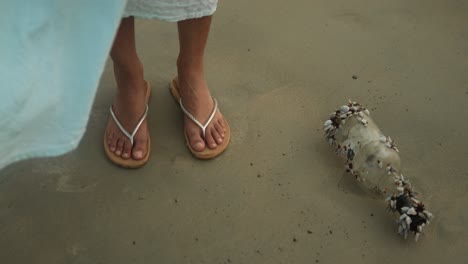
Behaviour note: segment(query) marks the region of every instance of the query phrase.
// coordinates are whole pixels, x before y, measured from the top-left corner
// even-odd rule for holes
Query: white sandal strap
[[[179,103],[183,112],[196,124],[202,129],[203,135],[204,140],[205,138],[206,129],[211,122],[215,115],[218,108],[217,104],[217,100],[214,98],[212,98],[214,102],[214,106],[209,118],[208,119],[204,125],[199,122],[183,105],[182,100],[182,98],[180,98],[179,101]]]
[[[123,127],[117,118],[112,108],[112,105],[110,108],[110,112],[115,122],[124,135],[129,139],[133,147],[134,141],[134,137],[141,125],[147,116],[148,112],[148,106],[146,103],[146,109],[143,115],[139,121],[135,128],[131,134]]]

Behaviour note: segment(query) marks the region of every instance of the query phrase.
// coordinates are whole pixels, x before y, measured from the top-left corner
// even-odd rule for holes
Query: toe
[[[206,133],[205,140],[207,144],[210,149],[215,149],[217,145],[217,142],[216,144],[214,137],[213,139],[212,131],[211,129],[207,129]]]
[[[116,150],[115,153],[117,156],[121,156],[122,152],[123,152],[124,140],[122,139],[118,139],[117,144]]]
[[[194,149],[196,151],[203,151],[201,150],[205,149],[205,144],[202,138],[202,137],[197,129],[195,128],[196,129],[192,129],[187,132],[189,139],[189,143],[193,150]]]
[[[108,141],[108,145],[111,152],[115,152],[116,151],[117,143],[117,138],[115,138],[112,134],[112,138],[109,140]]]
[[[225,133],[224,128],[218,123],[220,122],[215,122],[214,125],[216,132],[223,138],[225,137]]]
[[[131,142],[127,141],[129,142],[124,142],[123,150],[122,154],[122,158],[126,159],[130,158],[131,149],[132,147]]]
[[[220,117],[222,118],[219,118],[217,122],[216,122],[221,128],[224,134],[226,131],[226,124],[224,118]]]
[[[110,148],[113,140],[113,133],[107,133],[106,136],[106,141],[109,148]]]
[[[141,160],[142,159],[146,156],[147,150],[147,140],[142,140],[136,139],[135,142],[135,144],[133,148],[132,155],[133,159],[137,160]]]
[[[212,137],[213,137],[215,141],[218,145],[222,143],[223,142],[223,138],[222,137],[215,127],[214,126],[211,130]]]

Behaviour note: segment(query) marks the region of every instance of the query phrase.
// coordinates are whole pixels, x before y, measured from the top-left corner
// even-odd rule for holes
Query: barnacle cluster
[[[414,190],[411,184],[403,175],[396,172],[394,177],[394,181],[397,191],[397,193],[387,197],[388,209],[393,212],[397,211],[400,213],[400,217],[398,221],[398,232],[406,238],[410,232],[413,232],[416,241],[418,240],[420,235],[423,231],[423,228],[429,223],[433,216],[430,212],[425,209],[425,205],[417,198],[417,194]]]
[[[384,137],[380,137],[382,138],[380,139],[382,143],[384,143],[385,146],[389,148],[394,149],[398,154],[399,152],[399,151],[397,147],[395,142],[388,136],[389,137],[382,136]]]
[[[334,147],[337,154],[346,159],[345,170],[361,181],[369,181],[374,185],[367,185],[371,188],[379,190],[379,192],[387,197],[388,209],[393,212],[397,211],[400,215],[398,221],[398,232],[406,238],[408,234],[413,233],[417,242],[424,228],[432,218],[432,214],[427,211],[423,203],[418,199],[417,194],[409,181],[403,177],[399,170],[399,151],[394,141],[389,137],[384,136],[370,117],[370,111],[357,103],[350,100],[348,104],[342,106],[331,113],[329,119],[325,121],[324,126],[325,137],[330,146]]]
[[[325,135],[329,144],[332,145],[334,144],[336,139],[335,135],[337,131],[341,126],[345,124],[347,119],[352,116],[356,116],[357,120],[365,126],[368,124],[368,120],[364,118],[364,114],[371,115],[368,109],[364,108],[359,104],[350,100],[347,105],[343,105],[340,109],[336,109],[333,113],[330,114],[330,118],[324,123],[324,127]]]

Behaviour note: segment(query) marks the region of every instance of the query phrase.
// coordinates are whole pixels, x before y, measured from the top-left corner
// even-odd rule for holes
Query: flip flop
[[[216,157],[222,154],[227,148],[229,144],[230,138],[230,127],[225,119],[225,130],[226,128],[225,136],[222,143],[215,148],[216,149],[211,149],[207,147],[201,151],[197,151],[192,148],[190,144],[189,138],[187,132],[184,132],[187,147],[194,156],[199,159],[204,160],[214,159]],[[176,79],[173,79],[170,83],[170,90],[173,97],[176,102],[180,105],[181,109],[185,115],[191,119],[196,125],[200,127],[203,133],[203,139],[205,139],[205,131],[208,126],[211,122],[217,111],[219,111],[216,99],[213,98],[214,106],[211,114],[206,123],[204,125],[200,122],[183,106],[182,99],[180,96],[178,86]]]
[[[150,154],[151,150],[151,142],[150,137],[148,134],[147,147],[147,152],[144,158],[140,160],[136,160],[131,157],[129,159],[125,159],[114,154],[110,149],[107,143],[106,134],[105,132],[104,139],[104,149],[106,154],[110,161],[119,166],[126,168],[137,168],[141,167],[146,164],[149,159]],[[129,139],[133,146],[134,137],[143,122],[146,118],[148,113],[148,105],[149,99],[151,95],[151,89],[149,83],[145,81],[147,91],[146,94],[146,109],[143,115],[140,119],[137,125],[131,133],[126,130],[119,121],[114,112],[111,105],[110,109],[110,113],[114,121],[125,136]]]

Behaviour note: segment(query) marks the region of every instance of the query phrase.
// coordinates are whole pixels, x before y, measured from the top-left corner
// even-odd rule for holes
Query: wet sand
[[[256,1],[239,0],[221,2],[215,17],[206,56],[206,70],[208,82],[232,128],[232,142],[227,152],[216,160],[206,162],[195,160],[186,149],[182,131],[182,114],[169,94],[168,83],[174,75],[178,48],[176,26],[169,23],[139,20],[137,24],[138,49],[153,89],[149,117],[153,154],[147,166],[138,170],[122,170],[108,162],[102,148],[102,137],[115,88],[110,64],[105,69],[86,134],[77,150],[63,157],[19,162],[0,172],[0,259],[5,263],[61,263],[82,264],[113,263],[466,263],[468,259],[467,245],[468,197],[467,140],[468,70],[468,4],[456,0],[374,1],[367,0],[337,1],[295,1],[294,7],[283,1]],[[396,232],[395,215],[387,212],[383,201],[370,198],[343,169],[343,161],[338,159],[323,138],[321,127],[332,109],[346,102],[348,97],[367,106],[382,130],[397,141],[403,164],[403,172],[425,196],[424,200],[436,217],[418,243],[403,240]]]

